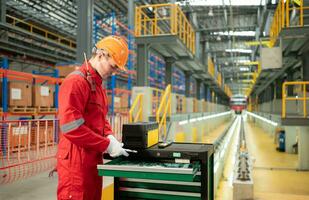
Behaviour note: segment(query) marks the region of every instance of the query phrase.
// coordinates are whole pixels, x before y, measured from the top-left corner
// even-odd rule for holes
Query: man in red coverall
[[[103,163],[102,155],[103,151],[109,153],[113,158],[121,155],[128,156],[128,153],[122,148],[123,144],[117,141],[113,134],[111,127],[106,118],[108,111],[108,105],[106,91],[103,85],[103,81],[118,70],[124,70],[128,55],[128,47],[126,41],[119,37],[115,36],[108,36],[98,42],[95,47],[91,59],[83,64],[80,69],[71,73],[63,82],[60,88],[59,97],[60,137],[57,156],[58,186],[57,195],[58,199],[91,200],[100,200],[102,189],[102,177],[98,177],[97,165]]]

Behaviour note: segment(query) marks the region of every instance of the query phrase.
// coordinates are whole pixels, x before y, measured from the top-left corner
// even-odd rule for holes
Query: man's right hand
[[[106,137],[110,139],[110,143],[108,147],[107,148],[106,152],[112,157],[117,157],[122,155],[127,157],[128,156],[130,155],[121,147],[123,147],[123,143],[120,143],[113,135],[109,135]]]

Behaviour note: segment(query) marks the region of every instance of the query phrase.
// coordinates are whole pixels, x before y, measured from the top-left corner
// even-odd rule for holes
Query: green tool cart
[[[114,177],[114,199],[157,199],[198,200],[214,200],[213,175],[213,146],[208,144],[203,144],[173,143],[165,148],[160,148],[156,145],[150,148],[140,151],[136,154],[132,154],[127,158],[118,158],[102,165],[98,165],[99,176],[110,176]]]

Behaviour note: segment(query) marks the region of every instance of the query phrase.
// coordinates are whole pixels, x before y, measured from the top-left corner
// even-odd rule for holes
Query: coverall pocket
[[[65,160],[69,159],[69,149],[59,149],[57,154],[57,158],[63,160]]]
[[[57,167],[58,171],[60,166],[61,169],[61,167],[67,170],[68,170],[71,165],[70,158],[70,149],[68,148],[66,149],[58,149],[57,158]]]

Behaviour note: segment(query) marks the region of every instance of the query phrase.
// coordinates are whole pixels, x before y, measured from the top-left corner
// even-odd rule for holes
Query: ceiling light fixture
[[[245,70],[245,72],[249,71],[249,67],[240,67],[240,69],[239,67],[240,71],[244,72]]]
[[[252,50],[250,49],[227,49],[224,51],[229,52],[245,53],[252,53]]]

